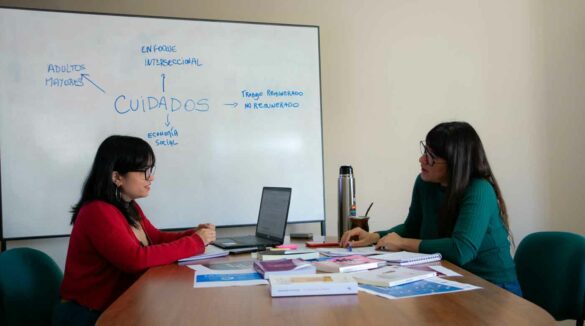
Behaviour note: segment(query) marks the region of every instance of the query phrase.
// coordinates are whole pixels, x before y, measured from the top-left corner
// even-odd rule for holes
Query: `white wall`
[[[579,0],[554,1],[540,0],[481,1],[455,0],[433,1],[372,0],[366,1],[336,0],[249,0],[91,1],[8,1],[0,0],[0,4],[54,9],[230,20],[320,25],[327,225],[327,234],[335,234],[337,229],[337,181],[339,165],[353,164],[357,183],[358,213],[362,213],[371,201],[376,202],[370,212],[372,229],[382,229],[401,222],[407,211],[413,182],[418,172],[418,142],[437,123],[449,120],[467,120],[475,126],[481,136],[508,205],[512,229],[517,244],[528,233],[543,230],[563,230],[585,234],[584,210],[585,155],[581,133],[585,126],[585,3]],[[65,254],[66,240],[13,242],[8,246],[33,245],[44,248],[62,264]],[[297,226],[293,230],[319,232],[317,225]]]

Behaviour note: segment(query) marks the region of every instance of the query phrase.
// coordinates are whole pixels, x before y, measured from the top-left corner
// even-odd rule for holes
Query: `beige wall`
[[[369,203],[373,201],[371,225],[373,229],[385,228],[401,222],[407,211],[413,182],[418,172],[418,142],[437,123],[449,120],[467,120],[475,126],[483,140],[508,205],[512,229],[517,243],[528,233],[543,230],[564,230],[585,234],[585,155],[582,132],[585,126],[585,1],[512,0],[482,1],[457,0],[435,1],[397,0],[361,1],[339,0],[265,0],[69,1],[10,1],[0,0],[0,4],[36,8],[245,21],[319,25],[320,29],[327,233],[336,234],[337,177],[340,164],[354,165],[357,187],[358,213],[362,214]],[[66,240],[19,242],[11,245],[45,246],[62,265],[65,255]],[[292,230],[318,232],[316,225],[297,226]]]

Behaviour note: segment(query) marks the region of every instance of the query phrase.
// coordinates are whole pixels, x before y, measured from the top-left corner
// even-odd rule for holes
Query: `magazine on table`
[[[300,259],[280,259],[282,260],[262,261],[255,261],[253,266],[255,270],[259,273],[266,279],[268,279],[276,275],[299,275],[316,274],[316,268],[310,262],[306,262]]]

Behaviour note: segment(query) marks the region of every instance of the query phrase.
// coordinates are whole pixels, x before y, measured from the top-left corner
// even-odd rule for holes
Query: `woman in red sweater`
[[[181,258],[203,253],[206,245],[215,240],[215,226],[210,224],[201,224],[196,229],[183,232],[161,232],[150,223],[135,200],[149,195],[151,185],[154,179],[155,165],[155,155],[149,144],[140,138],[125,136],[109,136],[99,147],[90,172],[85,182],[80,201],[73,207],[71,223],[73,227],[70,239],[61,291],[62,302],[56,309],[53,323],[60,325],[77,325],[94,324],[100,314],[104,310],[150,267],[172,263]]]

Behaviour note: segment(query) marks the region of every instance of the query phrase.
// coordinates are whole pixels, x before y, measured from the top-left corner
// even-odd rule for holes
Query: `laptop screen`
[[[264,187],[263,189],[257,226],[256,235],[266,238],[279,240],[284,239],[284,235],[287,221],[291,195],[291,188]]]

